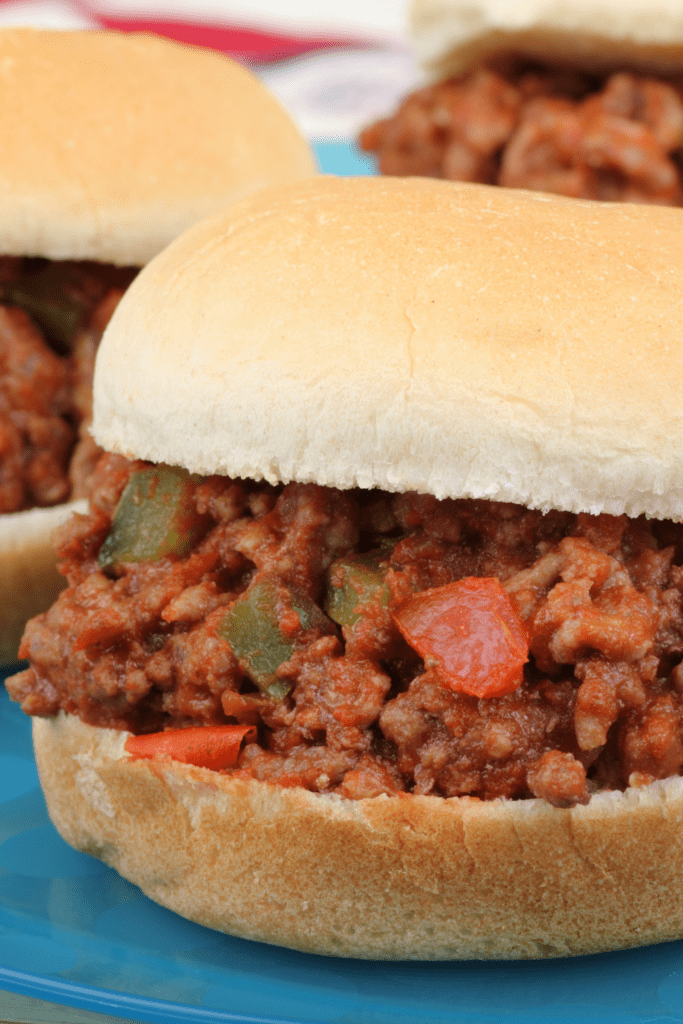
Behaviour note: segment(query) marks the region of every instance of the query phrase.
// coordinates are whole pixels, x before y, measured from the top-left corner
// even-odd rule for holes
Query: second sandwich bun
[[[69,32],[8,29],[0,31],[0,72],[5,100],[0,115],[0,130],[4,141],[0,172],[0,250],[1,254],[98,261],[142,266],[192,223],[268,184],[310,176],[316,169],[310,149],[282,107],[257,79],[234,61],[211,51],[185,46],[151,35],[96,31]]]
[[[410,29],[416,52],[425,72],[425,84],[404,98],[395,110],[360,133],[360,147],[375,154],[381,173],[396,176],[419,175],[550,192],[576,198],[682,205],[681,142],[683,135],[683,12],[675,0],[656,0],[652,5],[640,0],[580,0],[576,3],[547,0],[474,0],[414,0]]]
[[[108,32],[72,32],[5,29],[0,31],[0,76],[4,98],[0,114],[0,256],[34,259],[29,272],[42,265],[35,260],[86,261],[131,269],[125,281],[192,223],[267,185],[305,178],[316,172],[310,148],[279,103],[247,70],[219,54],[170,42],[159,37]],[[56,572],[49,539],[53,528],[70,513],[63,500],[47,509],[24,508],[0,516],[0,663],[14,660],[25,619],[50,604],[63,582]],[[0,368],[8,381],[13,357],[3,350]],[[18,412],[13,426],[26,435],[25,411]],[[7,262],[9,279],[25,273]],[[0,378],[0,408],[3,412],[3,383]],[[82,434],[87,428],[86,421],[76,423]],[[6,275],[3,264],[3,302]]]
[[[411,10],[412,36],[418,57],[433,78],[444,78],[461,73],[481,62],[512,55],[541,62],[599,73],[628,68],[634,71],[664,75],[679,75],[683,67],[683,12],[677,0],[655,0],[654,4],[641,0],[516,0],[478,0],[474,3],[465,3],[461,0],[413,0]]]

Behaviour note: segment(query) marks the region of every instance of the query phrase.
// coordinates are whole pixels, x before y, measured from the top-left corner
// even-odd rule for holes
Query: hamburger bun
[[[0,163],[0,254],[66,260],[92,260],[124,266],[142,266],[192,223],[266,185],[308,177],[316,171],[310,149],[280,105],[248,71],[221,55],[148,35],[6,29],[0,30],[0,64],[4,101],[0,114],[3,154]],[[49,605],[62,581],[55,571],[49,540],[52,530],[66,515],[64,506],[49,509],[0,515],[0,603],[0,661],[14,661],[25,618]]]
[[[147,266],[125,295],[104,337],[96,367],[94,433],[100,445],[125,455],[184,466],[192,472],[403,491],[519,502],[534,508],[680,518],[683,511],[680,402],[683,359],[678,333],[683,307],[683,212],[656,208],[599,205],[491,188],[420,180],[322,179],[262,193],[193,228]],[[127,733],[97,728],[64,713],[33,722],[36,756],[50,814],[67,842],[106,861],[159,902],[196,921],[244,937],[332,955],[384,958],[524,958],[576,955],[683,936],[681,827],[683,783],[678,776],[634,789],[596,792],[585,806],[551,807],[544,800],[396,795],[354,800],[213,772],[167,759],[133,760],[124,749]]]
[[[217,53],[176,43],[151,35],[98,31],[41,31],[29,29],[0,30],[0,66],[6,100],[0,115],[4,154],[0,167],[0,253],[142,266],[192,223],[265,186],[309,176],[316,170],[310,149],[276,99],[244,67]]]
[[[678,75],[683,68],[683,12],[676,0],[659,0],[653,5],[640,0],[628,0],[624,2],[583,0],[556,2],[552,0],[520,0],[512,4],[503,0],[477,0],[475,4],[454,0],[413,0],[411,11],[412,36],[418,58],[432,77],[439,79],[462,73],[481,62],[488,63],[509,54],[543,62],[595,72],[609,72],[625,68],[658,75]]]
[[[188,231],[144,270],[125,295],[100,349],[95,372],[93,434],[102,448],[138,458],[181,465],[196,473],[403,491],[518,502],[534,508],[678,518],[683,514],[683,425],[679,404],[683,350],[676,340],[682,315],[683,213],[669,209],[572,201],[534,193],[423,180],[324,178],[261,194]]]
[[[595,794],[588,805],[559,810],[538,799],[512,801],[406,795],[353,800],[238,778],[175,761],[132,761],[123,749],[128,734],[86,725],[76,717],[61,713],[54,719],[33,719],[33,735],[39,774],[51,817],[64,839],[77,849],[102,859],[159,903],[196,922],[241,937],[334,956],[405,960],[530,959],[579,955],[679,938],[683,935],[683,896],[676,880],[683,874],[683,779],[677,777],[640,789]]]

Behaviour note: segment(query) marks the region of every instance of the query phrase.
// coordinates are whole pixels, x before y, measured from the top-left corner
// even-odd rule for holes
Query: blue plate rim
[[[126,1011],[128,1018],[151,1024],[184,1024],[191,1021],[200,1024],[300,1024],[293,1019],[255,1016],[234,1013],[128,994],[86,985],[66,982],[57,979],[10,969],[0,966],[0,987],[15,993],[52,1001],[68,1007],[120,1015],[122,1011]]]

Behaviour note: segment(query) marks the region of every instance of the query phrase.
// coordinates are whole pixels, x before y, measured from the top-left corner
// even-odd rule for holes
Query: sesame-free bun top
[[[439,78],[462,72],[477,63],[511,53],[534,59],[595,71],[626,69],[669,75],[683,72],[683,6],[679,0],[512,0],[413,0],[411,15],[412,36],[419,59],[432,74]]]
[[[571,200],[539,193],[420,179],[319,179],[263,192],[190,230],[144,269],[126,293],[104,335],[95,369],[93,433],[100,446],[132,456],[179,465],[199,473],[432,493],[437,496],[501,499],[535,507],[673,518],[683,516],[683,210]]]
[[[0,34],[0,82],[3,100],[0,110],[0,253],[66,259],[93,259],[124,265],[142,265],[191,224],[263,186],[313,175],[314,165],[308,146],[276,100],[248,71],[221,55],[147,35],[97,31],[39,31],[31,29],[1,29]]]

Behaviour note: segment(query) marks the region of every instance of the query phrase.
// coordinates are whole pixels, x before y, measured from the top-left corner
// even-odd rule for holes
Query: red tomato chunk
[[[229,725],[196,727],[128,737],[125,746],[126,751],[136,759],[150,759],[158,755],[165,755],[174,760],[208,768],[216,771],[231,767],[236,763],[243,741],[256,739],[256,729],[248,726]]]
[[[403,601],[394,612],[394,618],[405,639],[422,657],[428,667],[433,667],[441,684],[451,690],[482,698],[498,697],[516,690],[521,683],[523,666],[528,660],[529,641],[527,631],[510,598],[497,579],[468,577],[453,583],[421,592]]]

